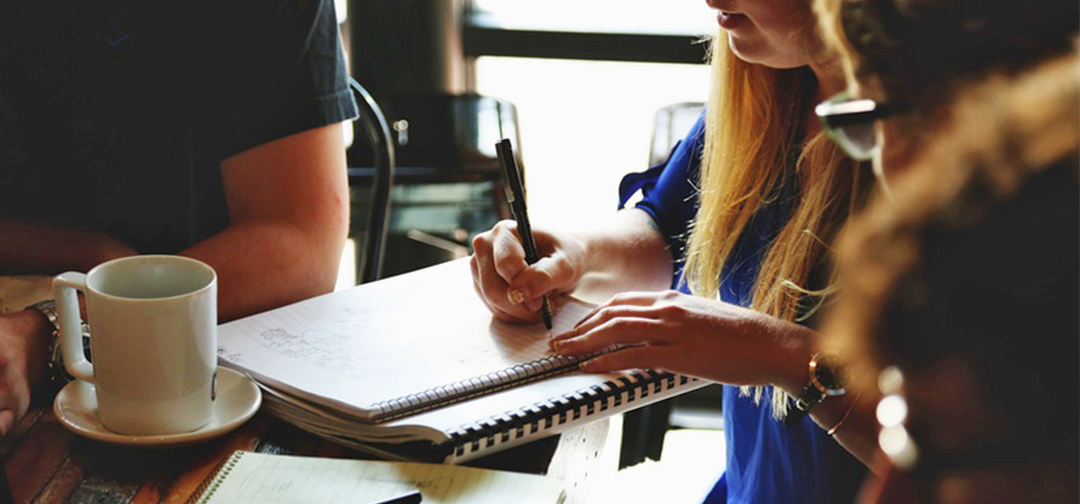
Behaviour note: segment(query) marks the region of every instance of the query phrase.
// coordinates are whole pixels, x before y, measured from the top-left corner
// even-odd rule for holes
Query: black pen
[[[422,493],[418,490],[414,490],[409,493],[391,498],[388,500],[381,501],[374,504],[418,504],[422,502]]]
[[[496,144],[497,154],[503,168],[507,184],[505,189],[507,201],[517,224],[518,232],[522,240],[526,256],[526,261],[530,266],[540,260],[528,217],[523,186],[510,140],[505,138]],[[549,330],[553,329],[552,314],[546,293],[543,297],[540,313],[545,326]]]

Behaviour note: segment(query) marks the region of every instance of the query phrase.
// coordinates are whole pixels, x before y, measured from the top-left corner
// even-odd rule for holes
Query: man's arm
[[[335,124],[302,132],[261,145],[225,159],[222,163],[222,174],[230,220],[227,229],[179,253],[205,261],[219,274],[219,318],[225,321],[330,291],[334,286],[341,253],[348,230],[349,200],[341,124]],[[29,223],[0,220],[0,260],[4,272],[54,274],[67,270],[87,271],[100,262],[139,253],[115,238],[99,231],[52,227]]]
[[[217,271],[219,278],[219,320],[226,321],[331,291],[334,285],[342,251],[348,230],[349,202],[342,124],[335,124],[297,133],[245,151],[223,160],[221,170],[231,224],[223,231],[185,250],[180,254],[204,261]]]
[[[226,229],[181,253],[209,263],[219,275],[219,319],[225,321],[332,290],[348,227],[349,201],[341,124],[301,132],[237,154],[222,162],[223,179],[231,222]],[[85,271],[103,260],[138,253],[111,237],[102,233],[0,221],[0,235],[18,239],[0,239],[0,263],[38,272],[54,272],[70,269]],[[42,314],[30,309],[0,316],[0,437],[4,436],[15,421],[26,411],[31,389],[43,379],[49,327]]]
[[[67,270],[87,271],[96,265],[111,259],[138,254],[134,249],[119,240],[100,231],[55,227],[0,219],[0,266],[0,274],[56,274]]]

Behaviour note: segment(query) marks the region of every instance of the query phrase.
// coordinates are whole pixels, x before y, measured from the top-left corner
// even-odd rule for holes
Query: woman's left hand
[[[639,368],[664,370],[735,385],[774,385],[797,390],[806,378],[806,364],[809,360],[814,336],[813,330],[734,305],[672,291],[627,293],[618,295],[586,316],[573,330],[555,337],[550,341],[551,348],[560,354],[579,355],[610,350],[581,364],[581,370],[588,372],[603,372]]]

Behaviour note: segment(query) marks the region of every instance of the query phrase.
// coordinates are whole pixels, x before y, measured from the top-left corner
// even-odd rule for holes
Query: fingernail
[[[508,291],[508,299],[510,303],[514,305],[518,305],[525,301],[525,296],[524,292],[520,289],[515,289]]]

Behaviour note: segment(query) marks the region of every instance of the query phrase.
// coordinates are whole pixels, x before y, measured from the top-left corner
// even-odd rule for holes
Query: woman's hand
[[[586,316],[572,331],[557,336],[550,341],[552,349],[561,354],[579,355],[612,350],[581,364],[581,370],[588,372],[602,372],[639,368],[660,369],[735,385],[777,385],[789,390],[798,390],[805,380],[814,335],[812,331],[796,324],[785,322],[745,308],[673,291],[653,293],[629,293],[618,295]]]
[[[495,317],[504,321],[518,323],[529,323],[538,321],[542,297],[547,294],[554,310],[558,307],[564,295],[574,290],[585,272],[587,256],[583,242],[569,235],[556,235],[534,228],[533,234],[541,260],[531,266],[526,263],[524,249],[517,231],[516,222],[505,220],[500,222],[491,230],[477,236],[473,241],[474,253],[470,261],[475,289]]]

